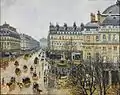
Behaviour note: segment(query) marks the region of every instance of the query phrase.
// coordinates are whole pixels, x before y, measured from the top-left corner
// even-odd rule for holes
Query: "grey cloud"
[[[1,4],[1,6],[4,6],[9,7],[15,4],[16,0],[0,0]]]

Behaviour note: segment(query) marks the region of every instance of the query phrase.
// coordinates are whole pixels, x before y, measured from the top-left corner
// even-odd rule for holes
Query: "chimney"
[[[100,23],[101,14],[100,11],[98,11],[97,16],[98,23]]]
[[[96,20],[95,14],[91,13],[91,22],[95,22]]]

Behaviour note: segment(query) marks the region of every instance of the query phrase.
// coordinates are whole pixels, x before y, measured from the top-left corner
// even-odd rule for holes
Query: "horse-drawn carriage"
[[[24,86],[28,88],[29,86],[30,88],[31,82],[31,81],[29,77],[24,77],[22,80]]]
[[[15,69],[15,74],[18,76],[20,76],[21,72],[22,71],[18,68]]]

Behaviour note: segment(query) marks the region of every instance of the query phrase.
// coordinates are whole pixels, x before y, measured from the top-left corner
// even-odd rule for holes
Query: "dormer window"
[[[75,21],[73,24],[73,28],[75,31],[77,27]]]
[[[64,23],[64,29],[67,30],[67,25],[68,24]]]
[[[111,11],[108,13],[112,13],[112,9]]]
[[[58,32],[59,29],[59,25],[58,24],[56,26]]]
[[[113,17],[113,19],[116,19],[116,17]]]

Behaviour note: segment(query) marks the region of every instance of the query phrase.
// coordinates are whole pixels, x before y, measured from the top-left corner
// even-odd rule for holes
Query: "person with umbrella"
[[[30,70],[31,75],[32,74],[34,69],[33,68],[31,65]]]
[[[24,65],[23,68],[24,72],[27,72],[28,68],[27,65]]]
[[[17,62],[16,60],[14,64],[17,68],[19,65],[18,60]]]
[[[39,77],[40,79],[40,74],[41,74],[39,70]]]
[[[34,62],[35,65],[37,65],[39,60],[38,57],[35,57]]]

